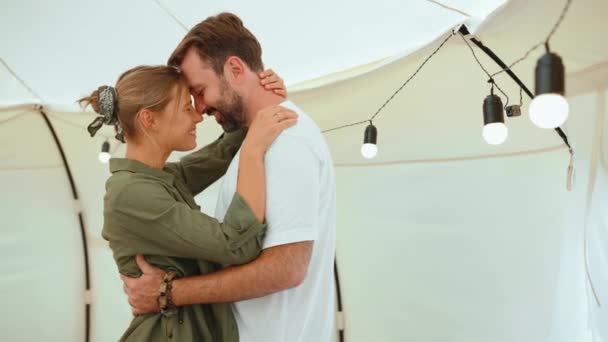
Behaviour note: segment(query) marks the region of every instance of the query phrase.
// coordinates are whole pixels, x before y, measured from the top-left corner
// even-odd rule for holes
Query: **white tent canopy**
[[[337,249],[345,341],[505,341],[608,341],[608,123],[606,119],[608,92],[608,47],[605,43],[607,3],[602,0],[575,0],[550,45],[566,63],[570,116],[564,128],[574,150],[575,182],[572,191],[566,191],[569,151],[555,131],[536,128],[527,117],[528,98],[524,95],[523,116],[507,119],[509,139],[499,147],[487,145],[481,137],[483,98],[490,92],[486,77],[461,37],[455,34],[373,121],[378,129],[378,157],[368,162],[359,154],[364,124],[325,133],[336,165],[338,192],[338,234]],[[6,307],[0,327],[10,340],[83,341],[86,333],[85,303],[90,303],[90,341],[116,340],[128,325],[130,314],[108,245],[101,237],[104,182],[110,173],[96,156],[110,129],[91,140],[85,128],[94,115],[79,110],[74,101],[102,84],[112,84],[121,72],[138,64],[163,64],[188,28],[208,16],[227,10],[238,14],[263,44],[265,64],[278,72],[288,83],[292,100],[310,113],[323,130],[368,119],[408,79],[447,36],[462,23],[508,64],[546,37],[560,14],[565,1],[528,0],[439,0],[353,2],[321,2],[243,1],[203,3],[195,1],[9,1],[0,2],[0,159],[1,214],[5,219],[0,239],[4,261],[0,266],[0,300]],[[533,91],[533,70],[540,48],[512,69]],[[42,105],[61,143],[79,199],[75,201],[64,163],[46,122],[34,105]],[[519,87],[504,73],[495,78],[512,103],[519,103]],[[217,184],[197,198],[204,211],[213,214],[217,191]],[[221,131],[208,121],[199,127],[199,147],[215,138]],[[482,64],[492,73],[500,69],[480,49],[474,48]],[[111,139],[113,156],[124,155],[124,146]],[[86,239],[83,243],[78,213],[82,213]],[[90,270],[89,291],[85,291],[85,266]],[[88,260],[83,259],[83,246],[87,246]]]

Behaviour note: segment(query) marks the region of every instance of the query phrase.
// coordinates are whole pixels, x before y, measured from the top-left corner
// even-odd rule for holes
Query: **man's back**
[[[304,280],[299,286],[263,297],[234,303],[235,313],[239,328],[240,342],[329,341],[333,331],[335,292],[333,280],[333,263],[335,251],[335,216],[336,210],[335,177],[330,153],[319,129],[311,118],[290,102],[280,104],[299,113],[299,121],[297,125],[283,132],[270,148],[265,156],[267,196],[266,219],[269,227],[264,240],[264,249],[281,245],[306,241],[314,241],[307,273]],[[236,190],[239,159],[238,153],[227,171],[221,190],[216,211],[217,218],[222,220],[231,199]]]

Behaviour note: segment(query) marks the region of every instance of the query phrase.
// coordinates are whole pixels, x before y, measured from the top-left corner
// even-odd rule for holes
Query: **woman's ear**
[[[155,129],[157,125],[157,121],[156,120],[153,112],[148,109],[141,109],[137,116],[137,119],[142,128],[146,130]]]

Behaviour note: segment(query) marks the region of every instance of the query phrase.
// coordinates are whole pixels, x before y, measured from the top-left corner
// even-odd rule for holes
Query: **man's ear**
[[[245,79],[245,75],[248,68],[243,60],[236,56],[229,56],[224,65],[224,75],[228,81],[234,84],[241,84]]]

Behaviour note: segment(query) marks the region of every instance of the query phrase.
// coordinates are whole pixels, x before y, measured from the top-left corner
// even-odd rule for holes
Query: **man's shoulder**
[[[314,155],[316,158],[321,159],[323,154],[322,152],[324,143],[319,133],[311,130],[310,127],[306,127],[303,122],[299,121],[297,125],[286,130],[279,135],[268,150],[267,155],[268,156],[267,160],[278,160],[283,162],[295,158],[302,157],[306,154]],[[274,158],[275,156],[280,158]]]
[[[295,111],[298,115],[298,123],[294,126],[284,130],[278,137],[273,145],[288,145],[301,144],[309,147],[316,153],[325,148],[326,144],[321,131],[315,121],[304,111],[291,102],[284,102],[282,105]]]
[[[286,133],[290,133],[293,135],[315,135],[312,133],[320,133],[320,129],[308,113],[299,107],[294,103],[290,101],[286,101],[280,104],[282,106],[292,110],[298,114],[298,123],[294,126],[285,130]]]

